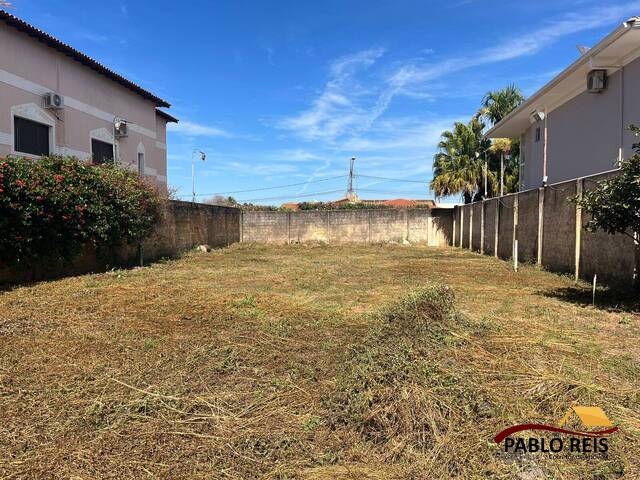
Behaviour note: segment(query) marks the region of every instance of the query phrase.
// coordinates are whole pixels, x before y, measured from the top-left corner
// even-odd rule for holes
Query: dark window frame
[[[537,126],[535,132],[535,142],[539,142],[541,139],[541,127]]]
[[[14,140],[13,150],[17,153],[31,155],[40,157],[50,155],[52,151],[51,138],[51,125],[50,125],[17,115],[13,115]]]
[[[92,163],[97,164],[102,164],[112,162],[114,161],[113,156],[113,144],[104,141],[96,138],[91,138],[91,147]],[[95,155],[100,153],[100,149],[104,149],[104,153],[108,151],[108,155],[104,154],[99,158]]]

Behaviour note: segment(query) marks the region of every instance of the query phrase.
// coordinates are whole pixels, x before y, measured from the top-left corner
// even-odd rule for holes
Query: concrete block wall
[[[496,233],[495,229],[497,224],[496,218],[498,203],[498,199],[489,199],[484,202],[484,221],[485,225],[484,226],[483,253],[488,255],[495,256],[496,252],[495,247]]]
[[[240,241],[240,209],[234,208],[208,205],[177,201],[168,201],[162,210],[160,221],[142,245],[144,263],[163,258],[176,256],[198,245],[206,244],[212,247],[221,247]],[[15,283],[48,279],[97,271],[103,271],[108,268],[130,266],[139,263],[139,252],[137,246],[124,245],[98,251],[88,246],[80,257],[69,263],[55,262],[27,271],[15,271],[0,265],[0,284]]]
[[[498,230],[499,234],[498,249],[498,257],[504,259],[508,259],[512,257],[513,253],[513,236],[515,195],[509,195],[498,198],[499,218],[499,226]]]
[[[518,211],[517,228],[518,250],[518,257],[519,261],[529,263],[535,263],[537,258],[538,207],[539,195],[538,190],[531,190],[518,194]]]
[[[349,243],[367,243],[400,242],[407,240],[413,243],[423,243],[433,246],[446,246],[452,241],[452,210],[436,209],[366,209],[364,210],[342,210],[279,212],[246,211],[242,213],[241,232],[241,241],[246,242],[273,243],[310,242],[317,241],[334,244]]]
[[[636,280],[635,274],[640,262],[638,247],[630,236],[622,235],[610,235],[603,232],[591,233],[583,229],[589,218],[569,199],[595,187],[599,181],[617,175],[617,171],[595,175],[484,201],[456,207],[453,216],[455,223],[453,229],[456,233],[450,244],[478,251],[481,244],[485,255],[495,255],[496,219],[498,220],[497,257],[514,261],[516,242],[518,263],[535,263],[551,271],[573,274],[577,278],[591,281],[596,273],[600,283],[629,286]],[[471,211],[473,225],[472,246],[469,242],[469,226]],[[481,223],[480,216],[484,207],[484,228],[475,223]],[[480,232],[480,240],[476,240],[476,232]]]
[[[477,202],[473,204],[471,209],[472,213],[472,219],[473,221],[471,231],[472,232],[471,245],[472,250],[480,252],[481,248],[481,235],[482,231],[483,211],[483,202]]]
[[[543,242],[542,257],[542,265],[553,271],[569,273],[574,271],[575,263],[576,219],[576,206],[567,200],[576,194],[576,181],[549,186],[545,189],[544,196]]]

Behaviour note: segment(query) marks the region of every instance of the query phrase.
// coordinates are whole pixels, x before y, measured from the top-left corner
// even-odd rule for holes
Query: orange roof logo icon
[[[604,412],[600,407],[586,406],[572,406],[558,424],[561,428],[572,416],[575,413],[585,427],[612,427],[613,425]]]

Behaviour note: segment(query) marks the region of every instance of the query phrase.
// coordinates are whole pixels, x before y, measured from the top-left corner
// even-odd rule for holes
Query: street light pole
[[[504,152],[501,152],[500,176],[500,196],[504,196]]]
[[[195,154],[198,153],[200,154],[200,159],[204,162],[206,158],[206,154],[202,151],[196,148],[192,150],[192,203],[195,203],[196,198],[195,185]]]
[[[487,198],[487,177],[488,173],[487,171],[488,167],[486,157],[486,153],[485,151],[484,158],[485,156],[484,169],[484,198]]]

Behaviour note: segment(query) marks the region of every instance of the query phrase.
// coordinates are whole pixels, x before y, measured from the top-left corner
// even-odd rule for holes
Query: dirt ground
[[[39,283],[0,292],[0,478],[305,478],[310,479],[355,478],[640,478],[640,315],[605,292],[599,292],[597,306],[591,306],[588,286],[529,266],[514,274],[507,263],[460,250],[399,246],[276,246],[238,245],[206,254],[196,254],[134,270],[122,270]],[[381,442],[356,423],[334,424],[331,399],[354,366],[352,350],[370,336],[376,312],[424,284],[450,285],[465,327],[452,327],[434,358],[439,375],[430,385],[409,377],[402,388],[390,391],[431,395],[441,414],[432,423],[424,422],[429,448],[420,451],[396,435]],[[502,458],[491,438],[513,423],[542,422],[556,424],[570,405],[599,405],[621,430],[611,436],[608,456],[594,459]],[[473,401],[473,412],[461,407]]]

